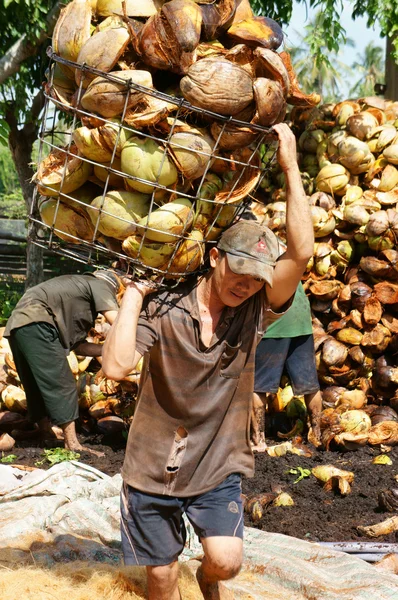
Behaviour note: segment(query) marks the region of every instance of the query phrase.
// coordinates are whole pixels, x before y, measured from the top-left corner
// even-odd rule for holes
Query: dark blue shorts
[[[255,363],[255,378],[254,391],[258,393],[277,393],[284,368],[287,373],[295,395],[301,395],[315,393],[320,389],[315,363],[315,358],[313,334],[291,338],[263,338],[257,347]]]
[[[233,473],[215,488],[203,494],[188,498],[180,498],[162,495],[154,495],[143,493],[124,482],[121,494],[121,536],[125,565],[141,565],[150,566],[167,565],[175,561],[183,550],[186,539],[186,528],[182,517],[184,512],[200,539],[216,536],[227,536],[243,538],[243,509],[241,497],[241,474]]]

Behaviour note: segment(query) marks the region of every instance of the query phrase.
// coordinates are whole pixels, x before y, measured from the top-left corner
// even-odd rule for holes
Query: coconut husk
[[[337,332],[336,339],[339,341],[353,345],[360,345],[363,337],[363,335],[361,332],[354,328],[350,327],[347,327]]]
[[[383,310],[382,306],[379,300],[375,297],[371,296],[366,302],[364,307],[363,318],[365,322],[369,325],[376,325],[380,320],[382,316]]]
[[[255,67],[257,77],[266,77],[278,82],[281,86],[285,97],[289,94],[290,88],[290,82],[287,70],[282,60],[278,54],[272,50],[258,46],[254,51],[253,54],[256,60]]]
[[[374,293],[376,297],[382,305],[389,304],[394,304],[398,303],[398,285],[390,282],[384,281],[383,282],[377,283],[374,287]]]
[[[382,317],[381,320],[382,324],[389,329],[391,333],[396,334],[398,334],[398,318],[393,315],[394,314],[387,313],[385,312]]]
[[[320,95],[316,93],[306,94],[301,90],[292,64],[290,54],[285,51],[278,53],[283,62],[289,76],[290,90],[287,98],[287,102],[295,106],[306,107],[313,107],[320,103],[321,99]]]
[[[275,124],[283,120],[286,112],[286,103],[284,97],[282,86],[278,81],[274,81],[263,77],[258,77],[253,81],[254,97],[257,109],[255,122],[257,122],[261,125],[267,127]]]
[[[391,339],[391,334],[389,330],[385,327],[379,323],[372,329],[364,333],[361,343],[362,346],[368,347],[373,352],[377,352],[381,353],[386,349]]]
[[[398,422],[394,420],[395,421],[383,421],[371,427],[370,432],[369,430],[368,440],[371,445],[376,445],[383,444],[391,446],[398,444]]]
[[[128,29],[121,19],[119,25],[111,28],[95,32],[84,44],[80,50],[76,62],[80,64],[84,64],[107,73],[111,71],[128,46],[130,39],[130,35]],[[75,79],[78,86],[82,83],[83,88],[87,88],[89,84],[97,75],[78,69],[75,70]],[[104,48],[106,48],[106,52],[103,52]]]
[[[230,162],[224,161],[224,168],[229,164],[229,169],[235,173],[230,181],[224,186],[222,190],[215,195],[215,202],[222,203],[235,204],[248,197],[257,185],[261,176],[261,160],[259,154],[248,148],[243,148],[229,155]],[[215,171],[215,162],[212,166],[212,171]]]
[[[176,110],[176,105],[150,95],[151,94],[146,94],[138,104],[126,111],[124,118],[124,122],[128,125],[136,129],[140,130],[146,127],[154,126],[163,120],[167,118],[170,113]]]
[[[248,19],[233,23],[227,32],[227,37],[232,40],[234,44],[241,43],[254,47],[260,46],[275,50],[283,43],[283,32],[280,26],[272,18],[257,16]]]
[[[218,0],[218,2],[201,3],[200,7],[202,18],[202,39],[206,41],[216,40],[223,31],[232,25],[234,18],[236,6],[236,0]]]
[[[224,58],[228,60],[237,64],[246,70],[253,79],[256,77],[255,62],[253,56],[253,49],[244,44],[238,44],[230,49],[224,52]]]
[[[52,39],[52,45],[54,52],[62,58],[75,62],[82,47],[86,41],[90,38],[91,32],[91,24],[92,10],[89,2],[82,0],[74,0],[62,9],[54,28]],[[59,63],[59,67],[69,79],[74,80],[74,69],[63,64]]]
[[[33,179],[37,183],[39,193],[45,196],[58,196],[59,191],[67,194],[76,190],[86,182],[92,171],[91,165],[79,157],[77,148],[73,143],[69,149],[65,148],[59,148],[53,149],[49,155],[41,162]]]
[[[199,43],[202,21],[202,15],[200,7],[191,0],[172,0],[163,5],[159,13],[149,18],[139,33],[137,50],[145,63],[155,68],[163,70],[170,70],[179,74],[185,74],[195,60],[195,49]]]
[[[335,366],[342,365],[345,361],[348,355],[348,348],[344,344],[333,338],[329,337],[324,343],[322,349],[322,359],[324,363],[328,366]]]
[[[309,289],[312,295],[316,297],[318,300],[325,301],[331,300],[337,297],[342,286],[341,282],[334,280],[324,280],[311,285]]]
[[[123,15],[125,14],[130,17],[149,17],[156,14],[162,6],[164,0],[125,0],[125,12],[123,8],[123,0],[96,0],[96,14],[102,17],[108,17],[114,15]]]

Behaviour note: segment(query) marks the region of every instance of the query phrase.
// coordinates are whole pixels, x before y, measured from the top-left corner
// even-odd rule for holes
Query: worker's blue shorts
[[[255,377],[254,392],[259,393],[277,393],[282,375],[285,368],[295,395],[304,395],[317,392],[320,388],[315,363],[313,334],[290,338],[263,338],[257,348],[255,362]]]
[[[200,495],[186,498],[147,494],[133,488],[124,482],[121,494],[121,536],[125,565],[139,565],[152,566],[167,565],[175,561],[183,550],[186,539],[186,528],[182,517],[184,513],[192,525],[199,539],[217,536],[227,536],[243,538],[243,508],[241,496],[241,476],[237,473],[233,473],[214,489]]]

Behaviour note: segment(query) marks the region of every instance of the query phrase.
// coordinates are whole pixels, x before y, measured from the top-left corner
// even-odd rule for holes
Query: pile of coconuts
[[[354,449],[367,443],[389,447],[398,443],[398,249],[398,104],[375,96],[321,105],[311,108],[293,108],[288,118],[297,138],[300,170],[312,213],[315,237],[314,253],[302,280],[312,308],[317,371],[322,390],[324,409],[321,423],[324,446]],[[262,160],[271,167],[256,193],[256,202],[252,202],[252,210],[260,221],[266,223],[276,234],[285,239],[286,207],[283,177],[269,148],[262,156]],[[292,401],[292,391],[283,393],[281,389],[274,403],[276,411]]]
[[[260,157],[269,144],[271,126],[285,119],[288,104],[305,108],[316,106],[321,100],[317,94],[306,95],[300,89],[287,51],[278,51],[283,42],[283,31],[273,19],[254,15],[247,0],[169,0],[73,0],[63,8],[54,30],[45,92],[47,103],[41,137],[41,152],[35,179],[38,194],[34,200],[37,218],[49,234],[49,246],[59,251],[82,248],[101,251],[102,262],[120,259],[149,274],[176,280],[201,269],[206,259],[206,250],[244,209],[268,169]]]

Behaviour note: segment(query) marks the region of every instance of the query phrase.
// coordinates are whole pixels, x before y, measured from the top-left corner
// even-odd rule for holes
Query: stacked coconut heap
[[[284,119],[287,103],[308,107],[320,102],[318,94],[306,95],[299,90],[288,52],[276,52],[283,40],[282,30],[273,19],[253,16],[248,0],[173,0],[166,2],[158,0],[74,0],[62,10],[54,31],[52,59],[45,88],[48,102],[42,136],[42,157],[35,177],[39,194],[37,201],[41,222],[49,228],[52,247],[80,246],[105,249],[112,259],[123,257],[130,263],[174,278],[199,269],[204,261],[205,241],[214,241],[240,211],[268,168],[261,160],[259,151],[270,126]],[[59,136],[59,123],[66,120],[70,125],[64,136]],[[58,132],[50,138],[49,120]],[[52,243],[54,234],[64,242]]]
[[[398,256],[397,246],[398,226],[398,104],[377,98],[366,98],[356,101],[346,101],[308,110],[292,110],[291,121],[297,135],[302,176],[312,211],[315,236],[314,256],[309,263],[304,278],[304,285],[312,305],[317,368],[323,390],[324,412],[322,425],[325,445],[332,440],[350,447],[365,443],[398,444],[398,371],[397,362],[398,340]],[[265,207],[253,204],[253,211],[281,236],[285,237],[285,193],[283,187],[283,178],[276,166],[262,185],[273,201]],[[278,402],[283,404],[292,397],[280,393]],[[265,152],[263,160],[270,160]]]
[[[105,377],[97,362],[90,357],[79,357],[72,351],[67,357],[72,372],[76,380],[79,402],[81,426],[86,433],[97,432],[104,434],[115,434],[128,430],[134,411],[141,365],[137,365],[137,370],[122,381],[116,382]],[[7,339],[1,337],[4,327],[0,332],[0,452],[6,452],[11,450],[15,443],[16,429],[20,438],[28,437],[32,432],[27,417],[27,406],[25,393],[21,384]],[[103,343],[110,325],[100,315],[96,321],[95,326],[89,333],[87,340],[93,343]]]

